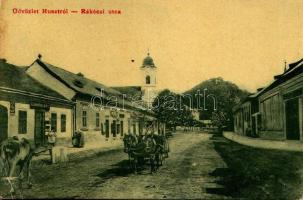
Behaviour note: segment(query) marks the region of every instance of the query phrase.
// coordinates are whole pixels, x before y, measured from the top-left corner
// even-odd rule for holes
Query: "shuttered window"
[[[66,132],[66,116],[67,115],[63,114],[61,116],[61,132]]]

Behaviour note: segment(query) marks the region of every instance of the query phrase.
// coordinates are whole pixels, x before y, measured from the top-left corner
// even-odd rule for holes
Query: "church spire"
[[[148,49],[147,56],[143,61],[142,67],[145,68],[143,67],[148,67],[155,68],[156,67],[152,58],[150,55],[149,48]]]

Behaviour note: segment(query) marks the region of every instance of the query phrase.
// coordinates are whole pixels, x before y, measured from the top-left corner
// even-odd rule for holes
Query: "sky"
[[[273,76],[283,72],[284,62],[291,63],[303,58],[303,0],[297,0],[209,0],[110,0],[55,0],[1,0],[0,17],[0,57],[6,59],[10,63],[23,66],[29,65],[36,59],[38,54],[42,54],[42,60],[76,73],[80,72],[89,78],[110,86],[132,86],[141,84],[140,68],[143,60],[146,56],[148,49],[157,67],[157,83],[159,89],[169,88],[174,91],[182,92],[209,78],[220,77],[236,84],[241,88],[253,92],[258,88],[265,86],[273,80]],[[13,14],[13,8],[22,9],[67,9],[71,10],[90,9],[112,9],[121,10],[121,14],[86,15],[78,14],[57,15],[35,14]]]

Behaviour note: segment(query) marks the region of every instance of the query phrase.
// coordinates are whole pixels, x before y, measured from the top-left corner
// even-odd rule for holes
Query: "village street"
[[[170,155],[165,161],[162,167],[153,175],[149,174],[148,168],[142,170],[136,175],[132,173],[128,170],[127,154],[121,149],[103,153],[97,156],[69,163],[65,166],[59,165],[34,165],[32,171],[34,186],[30,189],[23,189],[24,198],[53,198],[118,198],[199,198],[203,197],[208,198],[214,197],[218,199],[217,195],[207,193],[207,189],[213,189],[220,186],[215,183],[215,177],[209,176],[214,169],[227,167],[218,154],[214,149],[210,139],[211,135],[199,133],[181,133],[173,136],[170,140]]]
[[[298,153],[273,150],[256,149],[235,143],[219,136],[203,133],[184,132],[175,134],[169,140],[171,153],[157,172],[151,175],[147,166],[136,175],[128,169],[127,155],[123,152],[122,147],[118,149],[100,153],[94,156],[63,164],[52,164],[34,164],[32,170],[33,187],[29,189],[23,188],[23,198],[158,198],[184,198],[221,199],[266,199],[272,197],[276,199],[299,199],[302,195],[303,160],[302,162],[303,153]],[[10,187],[3,185],[3,180],[0,192],[2,197],[10,197],[8,193]],[[17,190],[15,198],[21,192]]]

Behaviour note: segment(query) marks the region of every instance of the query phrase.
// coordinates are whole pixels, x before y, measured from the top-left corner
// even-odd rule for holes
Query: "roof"
[[[123,95],[118,91],[113,89],[102,84],[92,80],[85,77],[80,73],[76,74],[55,66],[39,59],[38,59],[34,62],[36,62],[55,77],[56,78],[62,82],[70,88],[79,93],[94,96],[100,96],[102,90],[103,95]]]
[[[114,89],[92,80],[85,77],[80,73],[76,74],[55,66],[39,59],[38,59],[34,62],[36,62],[42,67],[49,73],[68,87],[72,89],[77,93],[92,96],[100,96],[100,95],[104,97],[117,97],[117,101],[119,106],[124,105],[125,107],[134,109],[142,111],[145,107],[135,105],[131,102],[123,99],[122,93],[117,90]]]
[[[259,90],[255,93],[252,94],[247,97],[251,98],[255,98],[259,96],[261,94],[262,94],[265,89],[266,88],[260,88],[260,90]]]
[[[138,96],[141,100],[142,95],[142,91],[140,86],[125,86],[123,87],[111,87],[114,89],[118,91],[124,95],[126,95],[127,98],[138,98]]]
[[[26,67],[19,67],[12,64],[6,63],[6,61],[4,60],[0,60],[0,87],[3,87],[32,93],[39,94],[66,100],[63,96],[49,88],[48,87],[41,84],[37,81],[25,73]]]
[[[152,56],[151,58],[149,53],[148,52],[147,56],[143,61],[142,67],[156,67],[152,58]]]
[[[289,64],[289,67],[284,73],[274,76],[275,78],[275,80],[270,84],[262,90],[261,94],[265,93],[265,92],[275,88],[276,87],[294,77],[302,73],[303,73],[303,59],[299,60],[299,61]]]

